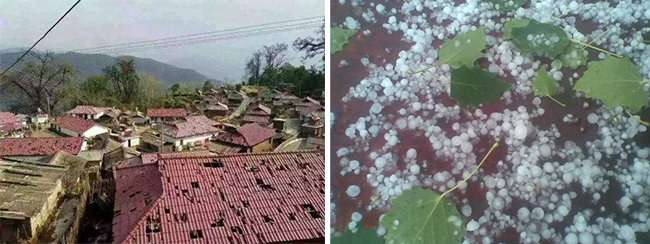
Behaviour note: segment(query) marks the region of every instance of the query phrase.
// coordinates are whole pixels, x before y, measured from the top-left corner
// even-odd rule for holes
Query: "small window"
[[[203,238],[202,230],[193,230],[191,231],[190,232],[190,238],[193,239],[198,239]]]

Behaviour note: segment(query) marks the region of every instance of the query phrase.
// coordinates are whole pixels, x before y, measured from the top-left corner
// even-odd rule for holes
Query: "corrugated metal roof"
[[[153,242],[178,243],[200,242],[221,243],[257,243],[280,242],[321,238],[325,236],[324,207],[325,201],[324,152],[303,152],[236,154],[219,156],[170,153],[158,155],[156,163],[116,170],[117,181],[115,209],[121,212],[114,219],[113,228],[114,241],[122,243],[134,241],[138,243]],[[149,205],[145,205],[145,197],[150,196]],[[158,186],[162,186],[162,193],[158,195]]]
[[[66,151],[73,154],[78,154],[83,146],[84,139],[80,137],[53,137],[51,138],[8,138],[0,141],[0,156],[38,156],[53,155],[60,151]]]

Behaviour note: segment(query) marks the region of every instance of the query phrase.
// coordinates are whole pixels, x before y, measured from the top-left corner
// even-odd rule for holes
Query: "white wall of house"
[[[48,117],[42,117],[34,116],[33,118],[35,123],[39,124],[46,123],[50,120],[49,119]]]
[[[100,134],[107,133],[109,132],[109,129],[106,127],[99,125],[95,125],[82,134],[86,138],[92,138]]]
[[[88,145],[86,141],[85,140],[82,142],[81,151],[89,150],[88,149]]]
[[[100,134],[109,132],[109,128],[99,125],[95,125],[85,132],[80,134],[80,133],[58,126],[56,126],[57,130],[58,131],[63,134],[74,137],[83,137],[87,139],[92,138]]]
[[[129,147],[138,146],[140,143],[140,138],[138,137],[133,137],[129,138],[125,138],[124,142],[122,142],[123,147]],[[129,143],[130,141],[130,145]]]
[[[182,146],[188,145],[192,145],[196,142],[198,141],[202,141],[204,142],[210,139],[214,134],[204,134],[206,135],[202,135],[189,137],[177,139],[166,135],[162,135],[162,139],[167,142],[172,143],[173,143],[175,148],[177,148],[178,151],[182,150]]]

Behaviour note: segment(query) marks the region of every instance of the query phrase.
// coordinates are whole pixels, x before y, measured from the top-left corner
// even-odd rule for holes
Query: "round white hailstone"
[[[467,205],[463,205],[462,209],[461,207],[461,212],[464,216],[468,217],[472,214],[472,210],[471,206]]]
[[[416,44],[412,47],[412,51],[416,53],[422,53],[424,50],[424,45],[422,43],[418,43]]]
[[[554,167],[552,163],[548,162],[543,165],[543,167],[544,171],[548,173],[552,173],[554,171]]]
[[[597,117],[599,116],[594,113],[590,113],[587,118],[587,121],[591,124],[595,124],[597,123],[599,118]]]
[[[516,139],[522,140],[526,138],[528,133],[528,128],[523,124],[519,124],[521,125],[517,125],[515,128],[514,134]]]
[[[380,157],[375,160],[375,166],[378,168],[383,168],[387,163],[386,159],[382,157]]]
[[[451,140],[453,146],[460,146],[463,142],[462,138],[459,136],[454,136]]]
[[[541,103],[541,99],[539,97],[535,97],[532,102],[535,106],[539,106]]]
[[[359,161],[355,160],[351,160],[353,161],[350,161],[349,166],[351,170],[356,170],[359,166]]]
[[[650,149],[642,149],[637,151],[637,155],[638,157],[643,159],[648,158],[649,155],[650,157]]]
[[[551,156],[551,149],[549,145],[547,144],[542,144],[539,148],[540,153],[542,157],[547,158]]]
[[[564,205],[560,205],[557,209],[557,213],[563,217],[567,215],[568,215],[569,211],[569,209]]]
[[[361,221],[362,217],[363,217],[361,213],[357,212],[353,212],[355,213],[352,213],[351,217],[352,221],[357,222]]]
[[[473,146],[470,142],[466,141],[464,141],[461,145],[461,150],[465,153],[469,153],[473,150]]]
[[[594,240],[592,233],[588,232],[583,232],[579,234],[579,240],[580,244],[593,244]]]
[[[507,131],[511,129],[512,127],[511,123],[509,122],[504,122],[501,127],[502,127],[503,131]]]
[[[534,166],[531,166],[531,173],[533,177],[537,177],[541,176],[543,172],[542,170],[543,169],[536,165],[532,165]]]
[[[349,221],[348,227],[351,231],[352,230],[356,228],[357,224],[357,222],[351,221],[350,223]]]
[[[417,153],[416,149],[412,148],[410,148],[407,152],[407,158],[412,159],[416,158],[417,157]]]
[[[410,166],[410,170],[411,174],[416,175],[420,173],[420,166],[416,164],[414,164]]]
[[[381,83],[380,85],[383,87],[392,87],[393,85],[392,81],[388,78],[384,78]]]
[[[387,229],[382,226],[379,226],[377,229],[377,235],[379,236],[383,236],[387,233]]]
[[[346,194],[351,197],[355,197],[359,195],[360,191],[360,187],[356,185],[350,185],[347,189]]]
[[[626,208],[630,206],[633,202],[629,197],[625,196],[623,197],[622,197],[620,201],[620,205],[624,208]]]
[[[544,215],[544,210],[542,208],[538,207],[535,207],[531,213],[531,218],[540,220],[543,219]]]
[[[472,220],[467,224],[466,229],[468,231],[474,231],[478,229],[479,227],[479,223],[474,220]]]
[[[571,184],[569,183],[573,182],[573,175],[570,173],[564,173],[562,177],[563,177],[563,181],[567,184]]]
[[[493,201],[490,203],[492,203],[491,206],[496,210],[502,210],[505,206],[505,202],[503,198],[499,197],[495,197]]]
[[[565,236],[564,240],[566,244],[578,244],[578,239],[577,235],[573,233],[570,233]]]
[[[392,182],[397,182],[398,178],[394,173],[393,175],[391,175],[389,179],[391,183]]]
[[[513,60],[516,65],[521,65],[523,63],[524,59],[522,56],[518,56],[513,59],[515,60]]]
[[[518,212],[517,216],[519,220],[523,221],[527,221],[528,220],[530,216],[530,212],[527,208],[523,207],[519,209]]]
[[[635,184],[630,187],[631,194],[637,197],[642,195],[643,193],[643,187],[641,185]]]
[[[381,4],[377,4],[376,7],[377,12],[379,13],[383,13],[385,9],[385,8],[386,7]]]
[[[635,232],[633,228],[628,225],[624,225],[620,227],[620,233],[623,238],[628,241],[631,241],[635,239]]]
[[[421,104],[420,102],[416,102],[412,104],[413,110],[415,111],[419,111],[421,108]]]
[[[370,112],[373,113],[377,114],[380,113],[383,108],[383,106],[377,103],[373,103],[373,105],[371,107]]]
[[[553,76],[554,79],[558,81],[561,80],[563,75],[562,72],[558,71],[554,72],[552,76]]]

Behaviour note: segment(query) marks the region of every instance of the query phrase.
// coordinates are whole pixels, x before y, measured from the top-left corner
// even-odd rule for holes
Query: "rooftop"
[[[84,142],[84,138],[78,137],[55,137],[47,138],[8,138],[0,141],[0,156],[38,156],[53,155],[60,151],[65,151],[72,154],[78,154],[81,150]]]
[[[276,135],[275,131],[271,129],[261,126],[256,123],[252,123],[241,126],[235,133],[225,132],[221,133],[217,136],[217,140],[246,147],[251,147],[271,138]]]
[[[258,105],[253,106],[248,110],[246,114],[249,115],[257,115],[270,116],[271,114],[271,109],[261,104],[256,104]]]
[[[82,114],[95,115],[106,112],[112,110],[112,108],[108,107],[98,107],[90,106],[78,105],[73,109],[66,112],[65,114]]]
[[[113,224],[113,237],[115,242],[122,243],[134,241],[138,243],[151,242],[189,243],[193,241],[221,243],[259,243],[282,242],[324,238],[325,185],[324,172],[324,152],[313,152],[235,154],[219,156],[176,153],[158,155],[156,163],[123,168],[116,171],[116,191]]]
[[[0,112],[0,125],[11,124],[16,123],[20,123],[21,121],[21,119],[12,113],[10,112]]]
[[[161,108],[153,109],[153,108],[147,110],[147,117],[154,118],[158,118],[179,117],[183,117],[187,116],[187,111],[183,108]]]
[[[0,216],[22,218],[34,216],[39,213],[48,198],[56,188],[58,184],[63,184],[64,188],[70,184],[75,184],[78,178],[83,171],[84,160],[63,151],[58,153],[52,158],[48,164],[2,160],[0,158],[0,178],[3,182],[0,186]]]
[[[193,121],[191,122],[178,122],[171,124],[160,124],[155,127],[161,133],[165,135],[169,136],[173,138],[184,138],[194,136],[204,135],[209,134],[214,134],[220,131],[220,130],[214,127],[204,123],[200,122]]]
[[[85,132],[94,126],[97,125],[95,122],[77,117],[71,116],[66,116],[56,119],[55,124],[63,128],[79,133],[83,133]]]

